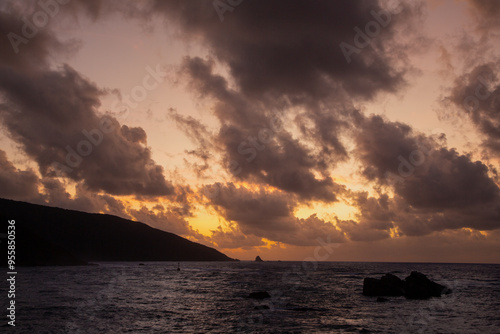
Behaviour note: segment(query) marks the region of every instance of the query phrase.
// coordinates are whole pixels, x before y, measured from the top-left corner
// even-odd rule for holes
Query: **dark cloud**
[[[485,31],[487,31],[492,28],[500,26],[500,3],[495,0],[469,0],[468,2],[470,6],[471,12],[475,15],[479,28]]]
[[[338,228],[352,241],[373,241],[385,239],[391,237],[388,231],[371,228],[365,223],[359,223],[352,220],[338,220],[337,223]]]
[[[274,93],[300,96],[306,94],[319,99],[328,96],[340,86],[353,96],[372,97],[377,91],[393,91],[402,84],[404,71],[395,67],[396,55],[388,51],[389,45],[393,42],[396,31],[409,23],[418,13],[418,9],[402,4],[399,13],[383,18],[385,27],[379,27],[371,41],[371,45],[352,57],[352,63],[348,63],[339,45],[343,42],[354,45],[355,26],[364,31],[369,22],[378,22],[372,11],[381,14],[382,6],[376,1],[313,1],[257,1],[244,1],[232,11],[225,13],[222,23],[211,1],[194,2],[178,1],[154,1],[154,12],[164,12],[169,18],[178,22],[186,35],[201,39],[214,54],[217,60],[228,65],[232,76],[243,92],[258,96]]]
[[[218,196],[210,197],[208,202],[231,224],[236,224],[229,233],[234,234],[240,231],[245,235],[255,236],[273,241],[302,246],[317,244],[317,238],[329,235],[332,242],[344,242],[344,235],[331,223],[323,220],[314,215],[304,219],[295,218],[293,212],[298,203],[294,198],[284,192],[276,191],[269,191],[261,187],[257,190],[251,190],[244,187],[236,187],[232,182],[224,185],[220,184],[215,185],[219,188]],[[214,237],[222,239],[224,232],[215,230]]]
[[[202,123],[191,116],[185,116],[179,113],[174,110],[170,110],[167,117],[175,121],[177,125],[190,139],[201,147],[204,151],[208,151],[215,148],[213,144],[209,141],[213,135],[211,134],[206,125],[202,124]]]
[[[213,63],[199,58],[187,59],[184,64],[184,71],[191,78],[190,85],[205,97],[217,100],[214,108],[214,112],[221,122],[220,132],[213,138],[204,140],[214,142],[214,146],[223,148],[223,164],[235,177],[258,183],[265,183],[286,191],[297,194],[302,198],[307,200],[314,199],[326,201],[335,201],[338,193],[343,191],[342,187],[335,183],[330,176],[326,174],[328,164],[323,156],[308,149],[283,128],[278,114],[273,114],[265,109],[265,105],[256,102],[252,102],[242,95],[228,87],[227,80],[213,72]],[[314,173],[315,169],[321,175],[319,179]],[[195,132],[199,136],[203,137],[206,133]]]
[[[8,159],[6,153],[2,150],[0,150],[0,197],[5,198],[19,200],[32,200],[38,198],[38,176],[31,170],[18,170]]]
[[[67,184],[66,184],[54,178],[49,178],[40,181],[43,185],[45,195],[43,196],[45,203],[40,204],[47,204],[50,206],[73,210],[88,212],[99,212],[104,205],[96,205],[95,196],[93,201],[92,194],[77,186],[75,190],[76,194],[73,197],[66,189]],[[123,216],[123,213],[118,215]]]
[[[365,166],[362,170],[363,175],[377,184],[390,185],[395,197],[390,200],[383,195],[369,206],[366,198],[360,201],[359,197],[356,201],[362,212],[361,219],[372,218],[370,225],[390,229],[392,221],[404,234],[411,235],[427,234],[437,230],[456,229],[465,227],[481,230],[488,230],[500,228],[500,189],[490,176],[488,167],[479,161],[472,161],[469,156],[459,154],[455,150],[442,147],[432,138],[416,133],[409,127],[400,123],[384,121],[380,116],[373,116],[360,121],[360,130],[356,138],[358,155]]]
[[[456,111],[456,117],[463,117],[464,114],[468,116],[472,122],[485,137],[483,144],[489,151],[500,157],[500,80],[498,76],[500,72],[500,63],[488,63],[476,66],[469,72],[464,74],[456,79],[450,95],[446,98],[455,105]],[[448,110],[444,113],[449,113],[452,111]]]
[[[107,194],[101,194],[90,190],[82,184],[76,184],[74,196],[68,193],[66,184],[54,178],[39,179],[35,172],[28,170],[19,170],[8,160],[4,151],[0,150],[0,197],[67,209],[87,212],[106,213],[128,219],[135,219],[156,228],[181,235],[193,237],[198,241],[207,242],[206,238],[191,228],[186,218],[192,217],[192,210],[188,195],[192,193],[188,187],[177,187],[175,196],[167,208],[161,205],[156,205],[152,210],[144,206],[137,210],[128,208],[123,201]]]
[[[138,143],[146,145],[147,143],[147,137],[146,133],[142,128],[138,127],[129,127],[125,125],[123,125],[120,130],[122,136],[128,141],[132,143]]]
[[[405,55],[390,48],[398,43],[394,29],[411,27],[409,16],[417,16],[418,8],[404,8],[382,32],[379,39],[374,38],[372,46],[354,55],[348,65],[338,44],[352,41],[354,27],[362,27],[374,18],[370,11],[380,12],[378,3],[346,2],[304,4],[299,2],[289,3],[283,13],[284,4],[256,2],[241,5],[226,15],[223,24],[216,23],[215,13],[188,3],[174,2],[157,3],[157,7],[178,22],[191,37],[201,39],[212,52],[213,59],[186,58],[182,68],[189,81],[189,87],[201,97],[214,102],[213,111],[221,123],[220,133],[210,137],[224,149],[223,157],[234,177],[252,183],[269,185],[297,196],[297,200],[313,200],[334,201],[347,191],[333,181],[330,174],[337,162],[350,159],[342,139],[342,134],[354,134],[356,147],[355,153],[362,163],[362,174],[378,186],[393,188],[394,197],[381,193],[375,198],[362,193],[352,198],[353,205],[361,210],[356,221],[338,221],[338,226],[353,240],[378,240],[401,234],[414,235],[427,234],[437,230],[463,228],[488,229],[497,228],[498,187],[489,176],[488,167],[444,146],[445,136],[431,137],[416,133],[406,124],[389,122],[377,116],[367,118],[357,112],[350,101],[371,99],[380,92],[394,92],[404,85],[405,67],[393,58],[405,59]],[[273,212],[267,212],[264,207],[240,217],[248,205],[236,194],[224,199],[226,187],[211,201],[229,221],[236,222],[242,232],[282,241],[270,231],[285,226],[291,231],[298,228],[297,219],[277,203]],[[274,117],[282,121],[279,131],[272,131],[272,140],[263,144],[256,140],[258,132],[271,123]],[[300,142],[285,120],[291,112],[300,134]],[[214,71],[218,61],[228,67],[230,79]],[[267,232],[260,231],[259,222],[269,227]],[[270,221],[254,218],[252,214],[266,216]],[[237,193],[253,198],[241,188]]]
[[[349,191],[346,195],[349,205],[360,210],[355,215],[355,220],[342,220],[337,218],[337,227],[346,234],[351,241],[374,241],[389,238],[391,230],[395,227],[396,213],[393,206],[393,199],[386,194],[378,194],[378,197],[371,197],[366,191],[358,192]]]
[[[35,26],[36,32],[26,37],[26,24],[40,8],[34,2],[21,4],[9,3],[0,10],[0,120],[9,137],[20,145],[27,155],[38,164],[41,180],[35,172],[18,170],[7,160],[5,152],[0,151],[0,196],[35,203],[88,212],[103,212],[130,219],[135,216],[156,227],[170,229],[178,233],[193,234],[183,217],[191,215],[191,207],[186,202],[185,195],[188,190],[181,187],[174,194],[174,187],[164,178],[163,169],[152,160],[145,131],[141,128],[122,125],[113,117],[99,113],[100,99],[108,93],[65,64],[54,70],[53,57],[73,51],[77,44],[73,42],[60,42],[51,29],[52,22],[48,22],[45,28]],[[168,209],[149,211],[144,207],[130,214],[123,201],[110,195],[160,196],[173,195],[172,200],[178,204]],[[109,2],[105,4],[100,1],[73,1],[65,7],[60,6],[58,13],[62,21],[66,15],[61,12],[73,12],[76,16],[83,11],[94,19],[111,13],[110,8],[118,4]],[[71,195],[67,192],[68,180],[75,181],[75,193]]]
[[[54,71],[49,64],[52,56],[71,50],[71,44],[59,42],[51,30],[50,21],[41,27],[33,25],[33,36],[26,38],[26,23],[33,19],[33,13],[40,11],[39,4],[17,4],[10,2],[0,13],[0,91],[2,98],[0,104],[0,119],[11,138],[22,146],[25,152],[38,163],[42,177],[55,176],[54,172],[59,171],[65,177],[84,182],[87,187],[94,191],[105,191],[111,194],[157,196],[169,195],[173,193],[173,187],[164,177],[162,168],[152,160],[150,151],[146,146],[146,134],[142,128],[120,125],[114,117],[99,115],[100,98],[107,93],[82,76],[68,65],[64,65]],[[75,2],[65,7],[61,5],[57,14],[63,16],[64,8],[83,6],[89,10],[112,6],[102,4],[98,1],[86,2]],[[8,37],[11,32],[19,33],[27,41],[19,46],[19,52],[15,52]]]
[[[487,166],[479,161],[471,161],[470,157],[458,153],[452,149],[441,148],[430,154],[426,162],[419,166],[415,166],[415,173],[396,186],[396,191],[413,206],[418,208],[439,209],[459,209],[484,203],[496,203],[500,205],[499,188],[489,176]]]
[[[130,218],[123,203],[113,197],[106,194],[99,194],[90,191],[81,185],[76,186],[74,195],[69,194],[66,188],[68,185],[54,178],[46,178],[40,179],[34,171],[30,170],[19,170],[8,160],[4,151],[0,150],[0,197],[9,199],[25,201],[32,203],[74,210],[89,212],[103,212],[119,216],[125,218]]]
[[[162,167],[155,164],[151,157],[151,151],[145,146],[146,134],[142,128],[132,128],[119,124],[117,120],[109,116],[99,117],[97,110],[100,104],[100,97],[105,93],[69,66],[64,66],[57,71],[45,70],[22,73],[0,66],[0,89],[3,93],[5,102],[0,108],[0,117],[12,139],[21,144],[26,153],[38,163],[42,176],[54,175],[54,170],[64,171],[64,175],[76,181],[83,181],[89,189],[97,191],[102,190],[114,195],[126,195],[130,194],[152,196],[170,195],[174,189],[169,182],[165,180]]]
[[[143,205],[138,209],[130,208],[127,212],[130,216],[139,221],[147,224],[155,228],[187,237],[195,241],[210,245],[210,241],[196,230],[189,224],[188,219],[194,217],[195,207],[195,202],[194,193],[189,186],[177,186],[175,189],[175,194],[167,201],[160,200],[153,206],[148,207]],[[155,202],[149,203],[154,204]]]
[[[399,166],[399,156],[408,159],[412,151],[418,151],[418,146],[416,141],[412,134],[412,130],[410,126],[406,124],[397,122],[387,122],[380,116],[374,116],[367,118],[361,117],[358,121],[358,127],[360,130],[355,138],[356,144],[356,153],[362,164],[362,174],[369,180],[377,180],[381,182],[385,181],[387,177],[387,173],[399,174],[398,170]]]
[[[262,188],[255,192],[243,187],[236,187],[234,184],[230,183],[225,185],[218,184],[219,190],[219,196],[210,199],[213,206],[229,221],[237,222],[244,228],[267,231],[287,231],[291,228],[290,219],[292,216],[292,210],[296,205],[296,201],[291,197],[281,192],[268,192]]]
[[[245,2],[226,14],[222,23],[212,1],[194,3],[182,1],[155,1],[151,13],[161,13],[180,26],[183,35],[201,42],[209,49],[213,59],[186,58],[182,66],[182,73],[189,83],[189,88],[198,96],[214,102],[213,112],[221,124],[219,134],[211,141],[224,150],[222,162],[236,178],[254,183],[267,184],[298,195],[305,200],[335,201],[343,188],[334,182],[328,171],[339,162],[348,160],[348,153],[340,136],[350,127],[352,108],[351,99],[370,99],[380,92],[393,92],[404,86],[407,67],[397,37],[398,29],[409,28],[419,16],[419,7],[402,4],[398,14],[385,12],[378,2],[344,1],[337,2],[319,1],[312,3],[304,1],[257,1]],[[296,113],[296,109],[305,110],[294,118],[301,135],[301,142],[291,133],[290,124],[283,124],[287,114]],[[364,45],[357,35],[358,28],[364,30],[368,26],[379,28]],[[357,45],[359,49],[347,59],[341,45]],[[229,77],[216,73],[215,68],[218,63],[229,69]],[[202,144],[199,150],[191,152],[202,157],[203,148]]]
[[[199,179],[203,179],[208,177],[211,170],[211,164],[216,163],[214,160],[214,153],[220,153],[221,149],[217,147],[216,143],[214,141],[214,135],[208,130],[207,126],[202,123],[191,116],[185,116],[179,113],[174,110],[170,110],[167,117],[175,122],[177,126],[198,148],[191,150],[184,150],[188,158],[184,158],[186,163]],[[190,157],[195,158],[192,163]]]
[[[224,229],[224,231],[220,225],[216,230],[212,230],[211,233],[210,240],[216,244],[216,246],[225,249],[234,249],[238,248],[249,249],[255,247],[262,246],[266,245],[261,237],[249,234],[245,234],[236,226],[232,225],[230,229]]]
[[[362,172],[370,180],[376,179],[381,182],[400,181],[395,183],[395,191],[409,202],[412,206],[420,208],[459,208],[470,205],[492,201],[498,198],[499,190],[497,185],[489,178],[487,166],[478,161],[474,162],[467,156],[461,155],[454,150],[441,147],[431,138],[414,133],[410,127],[401,123],[384,121],[380,116],[373,116],[364,120],[357,138],[357,148],[359,156],[365,166]]]
[[[244,1],[231,11],[223,13],[223,23],[212,0],[194,2],[177,0],[134,3],[129,1],[74,0],[61,7],[61,20],[87,18],[98,20],[118,14],[147,25],[152,16],[160,15],[177,28],[181,37],[203,44],[210,55],[206,58],[186,57],[179,67],[179,74],[195,96],[209,101],[220,126],[215,131],[193,118],[171,111],[168,115],[196,145],[196,149],[186,151],[186,162],[200,179],[224,177],[212,175],[211,165],[219,163],[227,170],[234,183],[216,184],[200,190],[216,195],[197,199],[216,210],[227,222],[227,226],[215,229],[207,239],[189,226],[188,219],[194,215],[193,198],[197,196],[188,186],[174,186],[165,179],[163,168],[153,161],[144,129],[119,123],[117,119],[99,112],[101,98],[108,93],[67,65],[56,67],[51,57],[73,52],[79,45],[74,41],[60,41],[52,30],[58,22],[52,21],[16,48],[12,46],[12,32],[22,35],[23,17],[31,17],[39,4],[34,1],[22,3],[9,2],[0,9],[0,119],[8,134],[38,164],[40,178],[32,170],[18,170],[0,150],[0,178],[1,196],[93,212],[105,212],[142,221],[155,227],[227,248],[247,248],[265,245],[263,239],[300,246],[315,246],[319,237],[330,236],[332,242],[354,241],[375,242],[384,239],[397,239],[471,229],[471,237],[483,238],[478,231],[500,229],[500,191],[492,176],[495,169],[445,146],[445,136],[428,136],[418,133],[407,124],[388,121],[378,116],[364,117],[354,106],[385,93],[395,93],[406,85],[408,69],[407,53],[416,49],[421,41],[412,37],[412,31],[421,13],[421,4],[402,3],[398,13],[382,13],[383,1]],[[500,90],[497,77],[498,64],[492,62],[476,67],[458,79],[448,100],[463,109],[484,136],[484,146],[497,155],[500,151]],[[298,206],[316,201],[335,202],[341,198],[359,210],[352,220],[328,222],[313,214],[306,219],[297,218],[294,213]],[[340,162],[352,161],[359,158],[362,174],[375,189],[374,194],[351,191],[334,181],[333,172]],[[498,23],[498,2],[470,0],[471,8],[483,33]],[[154,200],[158,196],[169,196],[168,202],[131,209],[115,195],[131,195]],[[473,43],[487,46],[487,41],[473,42],[465,39],[461,46],[468,54]],[[65,182],[76,182],[75,194],[69,195]],[[477,89],[483,72],[490,84]],[[347,138],[352,138],[355,145],[352,153]],[[366,30],[378,26],[376,33]]]
[[[125,204],[120,200],[112,196],[105,194],[101,194],[88,190],[83,184],[76,184],[74,195],[69,194],[66,189],[68,184],[53,178],[46,178],[40,181],[43,185],[43,195],[42,193],[43,202],[38,202],[36,203],[67,209],[87,212],[100,213],[105,213],[121,217],[127,219],[131,219],[131,217],[128,213]]]
[[[379,230],[390,230],[393,226],[392,222],[394,218],[394,214],[391,209],[390,204],[390,199],[387,194],[380,194],[379,198],[370,197],[367,192],[363,192],[356,194],[353,205],[358,208],[360,212],[358,219],[359,223],[367,226],[367,227]]]
[[[327,240],[332,243],[342,243],[346,241],[345,234],[342,230],[331,222],[319,218],[315,213],[305,219],[301,218],[297,220],[297,232],[288,236],[284,236],[283,242],[294,245],[307,246],[320,244],[319,240]]]
[[[187,194],[192,193],[188,187],[178,187],[172,202],[167,209],[161,205],[156,205],[153,209],[149,209],[144,206],[137,210],[127,208],[123,201],[107,194],[100,194],[90,190],[82,184],[76,184],[74,196],[68,193],[66,184],[54,178],[39,179],[35,172],[28,170],[19,170],[8,160],[4,151],[0,150],[0,197],[67,209],[87,212],[104,213],[115,215],[127,219],[134,218],[155,228],[182,235],[194,237],[204,241],[205,237],[192,229],[186,219],[192,216],[192,210]]]
[[[189,224],[182,215],[167,209],[160,205],[156,205],[152,210],[144,206],[137,210],[133,209],[129,210],[130,214],[138,221],[145,223],[155,228],[177,234],[185,236],[194,234]]]
[[[0,66],[8,66],[18,71],[24,72],[47,66],[50,59],[54,53],[63,54],[72,50],[74,46],[74,42],[70,42],[62,43],[49,29],[40,29],[35,26],[30,30],[26,27],[26,21],[22,20],[28,18],[27,14],[20,11],[13,6],[9,4],[6,9],[0,11]],[[24,30],[31,34],[22,33]]]

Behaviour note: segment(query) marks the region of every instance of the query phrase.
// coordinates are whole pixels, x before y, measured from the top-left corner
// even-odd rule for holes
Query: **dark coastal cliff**
[[[15,220],[16,241],[16,265],[20,266],[47,265],[79,265],[94,261],[229,261],[233,260],[217,250],[188,240],[177,235],[156,229],[142,223],[104,214],[94,214],[45,206],[10,200],[0,199],[0,217],[2,224],[0,248],[4,250],[3,254],[7,254],[7,241],[6,237],[8,220]],[[5,259],[1,262],[5,266]]]

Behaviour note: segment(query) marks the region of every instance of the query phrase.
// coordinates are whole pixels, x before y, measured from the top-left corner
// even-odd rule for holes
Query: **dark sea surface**
[[[164,262],[128,263],[101,263],[97,266],[19,268],[16,283],[16,328],[7,325],[6,282],[0,288],[2,307],[4,314],[0,332],[33,333],[351,333],[500,333],[500,265],[318,262],[180,262],[181,271],[177,271],[177,263]],[[390,271],[403,279],[414,270],[427,274],[429,278],[453,289],[453,294],[427,300],[407,300],[403,297],[389,297],[389,302],[377,303],[375,297],[362,296],[363,277],[379,277]],[[249,292],[268,290],[272,298],[259,301],[247,298]]]

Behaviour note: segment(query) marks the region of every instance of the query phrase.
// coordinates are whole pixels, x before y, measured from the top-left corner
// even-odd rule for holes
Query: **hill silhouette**
[[[229,261],[233,260],[217,250],[188,240],[174,234],[153,228],[145,224],[105,214],[94,214],[4,199],[0,199],[0,218],[4,227],[0,233],[5,233],[7,229],[8,220],[15,220],[16,240],[16,265],[21,266],[46,265],[79,265],[94,261]],[[7,241],[4,234],[0,245],[3,254],[7,254]],[[1,262],[5,265],[5,259]]]

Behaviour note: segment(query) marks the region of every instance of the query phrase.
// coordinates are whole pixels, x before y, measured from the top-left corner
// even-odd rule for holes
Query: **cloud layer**
[[[482,232],[500,229],[500,192],[497,171],[500,154],[500,62],[490,52],[498,27],[498,1],[469,1],[468,8],[476,26],[468,31],[474,38],[464,38],[455,52],[464,54],[464,70],[455,69],[450,59],[447,70],[457,73],[445,98],[447,115],[467,118],[479,134],[483,151],[467,153],[448,145],[445,133],[421,133],[411,124],[370,113],[365,106],[389,95],[404,94],[417,73],[410,58],[426,41],[419,25],[426,10],[424,2],[403,2],[392,8],[384,1],[244,1],[228,10],[214,7],[214,1],[73,1],[59,8],[61,21],[87,18],[95,22],[117,15],[137,24],[146,25],[159,18],[167,25],[153,28],[176,32],[176,37],[203,50],[202,55],[190,51],[176,64],[177,80],[193,98],[204,103],[206,113],[217,122],[211,126],[172,107],[164,112],[196,147],[184,150],[191,184],[170,182],[163,166],[155,161],[145,127],[124,124],[115,116],[118,110],[103,110],[101,102],[114,87],[102,87],[71,66],[55,61],[76,54],[81,44],[74,40],[61,40],[54,21],[14,47],[12,31],[23,37],[23,19],[39,9],[34,1],[25,5],[11,2],[0,8],[0,123],[6,135],[38,169],[19,168],[8,159],[8,153],[0,149],[0,196],[96,212],[105,212],[139,220],[154,226],[223,248],[246,248],[268,245],[314,246],[326,235],[332,243],[355,244],[438,236],[465,238],[465,232],[482,239]],[[189,220],[199,208],[215,213],[221,224],[206,237],[190,226]],[[331,207],[343,203],[353,208],[348,218],[340,219]],[[298,209],[321,206],[326,210],[299,219]],[[475,43],[485,48],[480,60],[471,58],[468,46]],[[130,198],[143,201],[129,206]],[[345,180],[347,174],[359,184]]]
[[[173,194],[173,186],[165,179],[162,168],[152,160],[150,149],[146,146],[146,134],[142,128],[122,125],[114,118],[99,112],[100,99],[107,93],[69,66],[63,65],[57,69],[53,69],[48,66],[48,55],[63,47],[48,29],[36,34],[18,58],[6,37],[11,31],[18,31],[24,22],[10,17],[0,28],[0,33],[3,47],[0,56],[0,90],[2,94],[2,103],[0,107],[0,117],[3,125],[11,138],[22,146],[25,153],[37,163],[42,177],[59,175],[83,182],[88,189],[94,191],[103,191],[115,195],[159,196]]]

